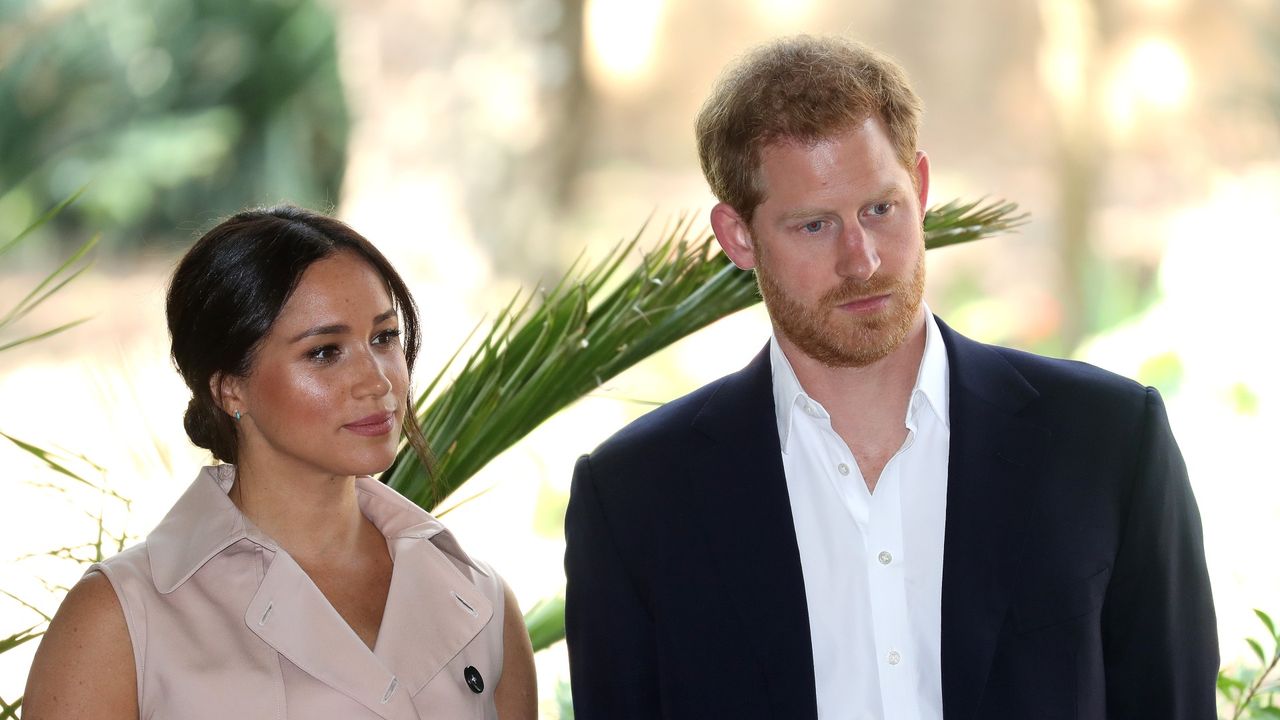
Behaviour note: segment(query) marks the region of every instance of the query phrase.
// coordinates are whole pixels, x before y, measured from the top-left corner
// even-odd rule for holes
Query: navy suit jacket
[[[1155,391],[1083,363],[1056,360],[970,341],[939,322],[949,359],[951,423],[941,613],[941,674],[946,719],[1148,718],[1210,720],[1215,717],[1216,629],[1198,512],[1161,400]],[[709,718],[807,720],[818,716],[804,581],[779,448],[767,347],[747,367],[649,413],[615,435],[577,463],[566,520],[566,628],[577,720]]]

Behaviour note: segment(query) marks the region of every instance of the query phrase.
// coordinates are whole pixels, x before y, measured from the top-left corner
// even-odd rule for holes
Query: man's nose
[[[851,278],[860,282],[865,282],[873,276],[880,266],[880,261],[875,245],[874,238],[855,223],[844,226],[839,242],[836,271],[842,277]]]

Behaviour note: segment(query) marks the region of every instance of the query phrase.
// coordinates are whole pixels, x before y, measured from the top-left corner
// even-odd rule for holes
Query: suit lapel
[[[715,566],[727,587],[730,604],[753,639],[775,718],[801,719],[818,717],[808,613],[801,564],[782,463],[773,403],[771,370],[767,347],[743,370],[726,378],[696,417],[692,425],[714,442],[694,463],[692,500],[697,506]]]
[[[1029,506],[1029,495],[1049,434],[1047,430],[1020,420],[1017,413],[1039,394],[995,350],[962,337],[938,320],[950,363],[950,442],[942,594],[941,657],[944,715],[950,720],[973,717],[985,685],[997,641],[1011,598]]]

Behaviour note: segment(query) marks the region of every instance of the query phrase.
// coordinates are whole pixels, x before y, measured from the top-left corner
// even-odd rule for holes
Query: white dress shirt
[[[942,720],[940,655],[941,599],[949,437],[947,353],[935,320],[927,308],[925,349],[905,419],[907,439],[884,468],[872,494],[868,488],[851,451],[832,427],[829,413],[803,390],[775,337],[771,341],[773,389],[783,463],[802,566],[811,633],[819,720]]]

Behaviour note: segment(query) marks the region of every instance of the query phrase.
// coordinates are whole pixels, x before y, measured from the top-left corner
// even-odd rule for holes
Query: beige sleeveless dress
[[[356,479],[360,509],[386,537],[394,568],[384,617],[374,649],[370,650],[344,621],[295,561],[246,519],[227,497],[235,472],[231,465],[206,467],[146,541],[92,567],[110,580],[123,608],[133,647],[141,718],[192,720],[238,718],[372,719],[467,718],[497,720],[493,694],[502,672],[503,595],[501,581],[487,566],[469,558],[439,521],[372,477]]]

